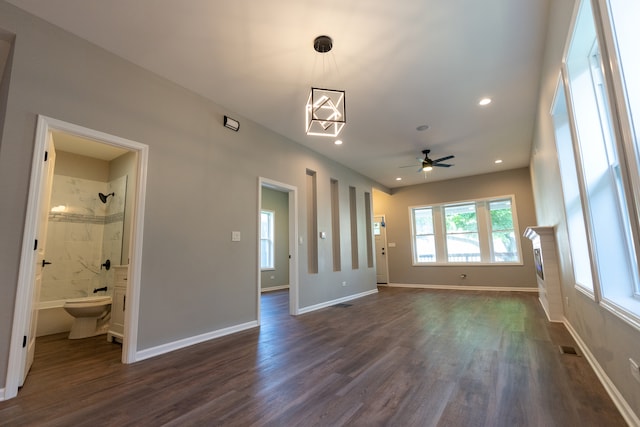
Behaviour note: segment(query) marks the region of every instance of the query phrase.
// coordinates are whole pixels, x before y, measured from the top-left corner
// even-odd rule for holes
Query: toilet
[[[108,329],[112,299],[110,296],[97,296],[93,297],[86,297],[66,300],[63,307],[67,313],[74,317],[74,320],[68,338],[73,339],[85,338],[106,333]]]

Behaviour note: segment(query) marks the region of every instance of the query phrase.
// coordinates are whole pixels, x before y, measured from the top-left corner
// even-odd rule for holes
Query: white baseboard
[[[357,294],[352,295],[325,302],[311,306],[306,307],[299,309],[299,314],[303,314],[318,310],[324,308],[337,304],[356,299],[369,295],[378,293],[378,289],[376,289]]]
[[[408,284],[390,283],[385,286],[407,288],[430,289],[453,290],[476,291],[492,291],[515,292],[538,292],[538,287],[500,287],[478,286],[449,285],[438,285],[416,284]]]
[[[190,346],[221,337],[253,328],[258,327],[258,321],[253,321],[195,336],[168,343],[136,352],[135,362],[144,360]]]
[[[612,399],[614,403],[629,426],[640,426],[640,418],[633,410],[620,393],[615,385],[610,379],[600,365],[595,357],[590,351],[588,347],[567,319],[565,317],[564,322],[567,329],[570,333],[594,371],[607,392]]]
[[[289,289],[289,285],[280,285],[282,286],[277,286],[261,288],[261,293],[263,293],[280,290],[287,289]]]

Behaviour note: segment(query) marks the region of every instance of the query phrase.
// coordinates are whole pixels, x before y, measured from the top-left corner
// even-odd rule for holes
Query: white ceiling
[[[253,120],[387,186],[395,187],[528,166],[536,106],[549,0],[349,0],[271,0],[267,1],[157,0],[7,0],[13,4],[214,101],[233,112]],[[340,137],[345,144],[336,147],[331,138],[304,135],[304,107],[311,85],[346,90],[347,123]],[[437,168],[427,174],[417,173],[420,151],[430,147],[432,159],[454,154],[453,168]],[[324,55],[313,51],[314,38],[326,34],[333,38],[334,50]],[[483,96],[493,97],[493,103],[483,108],[476,104]],[[415,127],[427,124],[431,129],[419,133]],[[493,163],[498,157],[504,161],[499,166]]]

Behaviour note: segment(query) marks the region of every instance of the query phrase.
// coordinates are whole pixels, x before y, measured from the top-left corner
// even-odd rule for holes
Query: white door
[[[19,386],[23,385],[34,359],[36,334],[38,315],[38,308],[43,271],[48,263],[45,256],[47,228],[55,161],[55,149],[50,132],[47,138],[46,151],[43,155],[43,169],[41,177],[41,197],[39,203],[37,226],[37,243],[34,243],[37,253],[35,260],[35,272],[33,290],[31,300],[31,307],[29,327],[25,339],[26,351],[24,357],[21,371],[22,375]]]
[[[388,268],[386,252],[387,252],[386,229],[386,225],[384,220],[384,216],[374,216],[374,230],[376,253],[376,273],[377,283],[382,284],[388,284]]]

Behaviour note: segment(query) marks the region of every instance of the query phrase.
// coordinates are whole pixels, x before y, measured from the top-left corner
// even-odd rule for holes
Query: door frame
[[[262,191],[263,187],[269,188],[278,191],[288,193],[289,241],[289,314],[294,315],[299,315],[299,289],[298,266],[298,247],[297,243],[298,239],[298,192],[297,187],[259,176],[258,183],[258,210],[256,214],[257,222],[257,295],[257,319],[258,325],[260,325],[261,315],[261,280],[260,257],[260,213],[262,209]]]
[[[42,190],[41,179],[43,169],[41,156],[46,147],[46,141],[52,131],[61,131],[132,151],[137,152],[137,180],[135,202],[133,208],[130,247],[129,285],[126,289],[129,309],[125,313],[125,336],[123,340],[122,363],[128,364],[136,361],[142,251],[143,226],[148,158],[148,146],[143,144],[38,114],[27,205],[16,295],[7,374],[5,388],[5,400],[16,396],[19,388],[21,362],[25,355],[26,348],[22,346],[23,338],[29,331],[30,316],[32,305],[31,296],[34,291],[34,265],[36,253],[33,249],[37,231],[37,215]]]
[[[386,284],[388,287],[389,283],[389,274],[388,259],[388,255],[385,255],[384,259],[385,265]],[[386,228],[385,230],[384,237],[384,245],[386,254],[390,253],[389,252],[388,249],[388,244],[386,232]],[[377,217],[381,217],[384,223],[385,222],[386,224],[386,216],[383,214],[373,214],[374,222]],[[376,252],[376,258],[377,256],[377,252],[378,248],[377,247],[375,248]],[[374,237],[374,247],[375,245],[375,235]],[[376,264],[376,270],[377,268],[377,262]],[[377,275],[377,270],[376,272],[376,277]]]

